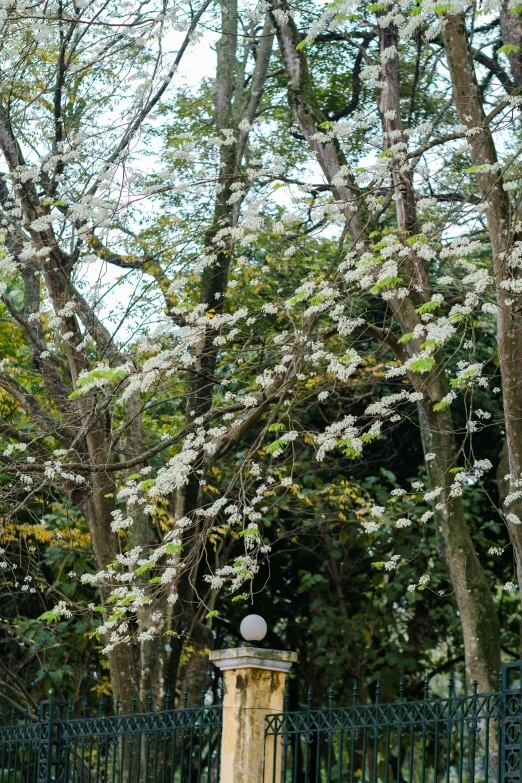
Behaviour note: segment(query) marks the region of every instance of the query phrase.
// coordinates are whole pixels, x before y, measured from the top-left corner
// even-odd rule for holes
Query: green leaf
[[[248,528],[241,530],[238,534],[239,537],[255,537],[255,538],[259,537],[259,531],[256,529],[251,528]]]
[[[108,622],[115,622],[123,617],[125,613],[122,609],[116,609],[112,615],[108,618]]]
[[[268,432],[273,432],[285,429],[285,425],[280,422],[279,422],[271,424],[268,428]]]
[[[434,350],[441,346],[440,345],[437,341],[432,339],[428,339],[420,346],[421,350],[424,350],[429,349]]]
[[[466,173],[470,174],[477,173],[485,173],[489,171],[490,169],[490,164],[481,164],[477,165],[474,165],[466,169]]]
[[[79,377],[77,381],[77,387],[80,388],[90,383],[94,380],[101,379],[105,379],[111,382],[116,381],[124,377],[128,374],[128,367],[117,367],[115,368],[96,368],[84,376]]]
[[[404,334],[398,339],[398,343],[404,343],[414,339],[414,334],[415,333],[411,332],[410,333],[406,333]]]
[[[320,293],[311,298],[310,303],[312,305],[317,305],[330,298],[327,294],[323,293]]]
[[[497,50],[497,53],[503,53],[505,54],[516,53],[520,50],[520,46],[513,44],[506,44],[502,46]]]
[[[433,9],[435,13],[447,13],[452,10],[452,5],[449,3],[443,3],[436,5]]]
[[[461,472],[465,472],[465,468],[463,467],[457,467],[456,468],[452,468],[449,472],[453,474],[456,474]]]
[[[378,252],[386,247],[389,247],[390,245],[389,241],[386,241],[386,238],[384,238],[381,240],[373,246],[373,250],[377,252]],[[392,245],[396,245],[399,243],[397,242],[393,242]]]
[[[171,543],[167,543],[165,547],[165,552],[168,554],[175,554],[179,553],[183,551],[183,546],[180,544]]]
[[[373,441],[382,438],[380,437],[382,436],[377,433],[364,433],[360,438],[361,441],[367,443],[373,442]]]
[[[151,584],[156,584],[161,583],[161,577],[157,576],[148,580],[148,583]]]
[[[420,373],[429,372],[433,367],[435,363],[435,359],[432,357],[423,357],[414,361],[409,364],[409,368],[411,371]]]
[[[401,282],[401,278],[394,276],[389,276],[379,280],[371,289],[371,293],[377,293],[384,287],[393,288],[397,284]]]
[[[419,314],[424,314],[430,312],[432,312],[437,309],[440,305],[440,303],[435,301],[431,301],[425,303],[415,310]]]
[[[237,602],[241,601],[248,600],[248,595],[246,594],[239,594],[239,595],[232,597],[231,601],[233,602]]]
[[[293,306],[298,303],[302,301],[306,300],[308,295],[303,291],[302,291],[293,296],[290,300],[290,304]]]
[[[137,568],[135,573],[138,575],[141,575],[152,568],[156,566],[156,565],[155,561],[148,561]]]
[[[61,618],[61,614],[60,610],[54,609],[45,612],[38,617],[39,620],[45,620],[49,624],[58,620]]]
[[[44,199],[42,202],[43,205],[48,206],[67,206],[67,202],[64,201],[59,199],[58,200],[48,199]]]
[[[124,366],[123,367],[109,368],[97,368],[85,375],[78,378],[76,383],[77,389],[69,395],[69,399],[74,399],[80,396],[83,392],[84,387],[96,380],[103,379],[110,383],[116,382],[127,376],[129,372],[128,367]]]
[[[352,459],[356,459],[361,457],[361,452],[357,450],[352,447],[348,447],[344,449],[343,450],[343,454],[348,457]]]
[[[277,439],[266,447],[266,451],[268,454],[272,454],[280,449],[284,449],[288,443],[286,441],[281,439]]]
[[[433,411],[436,412],[444,409],[448,407],[449,407],[450,403],[445,401],[439,401],[441,402],[437,403],[433,406]]]
[[[217,610],[211,610],[206,614],[205,619],[210,619],[215,617],[219,617],[221,616],[219,611]]]

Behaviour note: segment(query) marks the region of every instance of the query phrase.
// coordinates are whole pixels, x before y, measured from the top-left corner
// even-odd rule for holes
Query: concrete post
[[[282,746],[268,748],[265,761],[265,715],[283,711],[286,678],[293,662],[297,661],[297,654],[293,652],[261,649],[250,647],[243,647],[234,649],[211,651],[209,658],[224,673],[223,722],[221,753],[221,783],[279,783],[282,755]]]

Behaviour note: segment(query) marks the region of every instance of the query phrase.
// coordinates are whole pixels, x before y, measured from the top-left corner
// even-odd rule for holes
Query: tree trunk
[[[454,589],[462,626],[464,640],[467,686],[471,693],[473,680],[477,680],[482,692],[495,690],[500,662],[499,624],[492,595],[483,570],[474,548],[460,497],[451,497],[452,475],[449,470],[457,466],[457,452],[451,410],[434,411],[433,406],[447,394],[448,383],[441,355],[437,356],[435,366],[424,382],[415,374],[409,374],[412,385],[424,395],[418,406],[424,454],[435,453],[435,459],[425,461],[430,489],[441,488],[442,492],[433,502],[436,537],[439,554],[448,571]],[[406,142],[400,112],[399,67],[398,54],[390,58],[385,57],[381,75],[383,85],[380,91],[379,109],[382,120],[386,149],[401,141]],[[418,226],[413,186],[410,170],[403,171],[407,160],[400,155],[392,172],[399,235],[404,238],[417,232]],[[405,264],[409,274],[427,299],[430,290],[428,272],[424,262],[412,253]],[[403,333],[411,332],[420,321],[412,308],[401,306],[393,308]],[[389,47],[399,48],[396,26],[391,25],[381,29],[381,53]],[[413,354],[420,350],[421,339],[407,342],[406,351]]]
[[[508,254],[514,239],[511,226],[512,218],[509,198],[503,188],[503,176],[495,169],[488,172],[477,172],[476,179],[484,200],[493,257],[497,300],[497,336],[499,364],[502,379],[503,401],[507,446],[509,457],[510,492],[516,492],[522,473],[522,323],[520,294],[511,292],[505,285],[516,274],[509,269]],[[486,164],[497,167],[498,163],[493,137],[487,124],[480,91],[477,83],[472,54],[467,35],[464,15],[448,16],[443,29],[443,37],[456,107],[461,122],[469,127],[480,128],[481,132],[470,137],[471,157],[474,166]],[[514,547],[519,588],[522,597],[522,501],[518,500],[509,506],[508,529]],[[503,8],[503,29],[514,20]],[[513,73],[520,77],[518,66]]]

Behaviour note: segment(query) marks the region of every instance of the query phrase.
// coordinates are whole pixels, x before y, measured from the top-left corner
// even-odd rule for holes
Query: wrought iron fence
[[[503,665],[501,673],[501,687],[498,692],[479,694],[475,685],[472,695],[457,695],[450,676],[448,697],[430,699],[426,680],[423,700],[409,702],[402,699],[395,703],[380,704],[380,693],[377,687],[375,702],[369,705],[358,704],[355,694],[352,706],[345,708],[310,709],[267,716],[265,768],[270,770],[271,783],[521,783],[521,764],[522,663]]]
[[[344,708],[307,709],[267,716],[264,783],[521,783],[522,666],[521,662],[502,667],[500,691],[494,693],[457,695],[451,677],[447,697],[430,699],[427,681],[423,700],[382,703],[378,687],[373,704],[354,704]],[[0,783],[219,783],[222,707],[216,706],[170,709],[137,713],[72,717],[70,704],[43,701],[37,718],[27,713],[18,723],[12,717],[8,726],[0,720]]]
[[[138,713],[89,716],[73,719],[68,703],[42,702],[37,721],[28,713],[17,724],[12,717],[9,725],[0,724],[0,783],[218,783],[222,719],[221,706],[201,706],[192,708],[168,709]]]

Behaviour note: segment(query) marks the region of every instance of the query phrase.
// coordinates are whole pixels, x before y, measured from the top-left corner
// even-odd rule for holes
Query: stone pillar
[[[297,661],[297,654],[293,652],[272,650],[249,647],[212,651],[209,658],[224,673],[223,720],[221,755],[221,783],[280,783],[282,748],[280,741],[274,749],[275,738],[271,738],[265,754],[265,715],[283,711],[286,678],[293,662]]]

